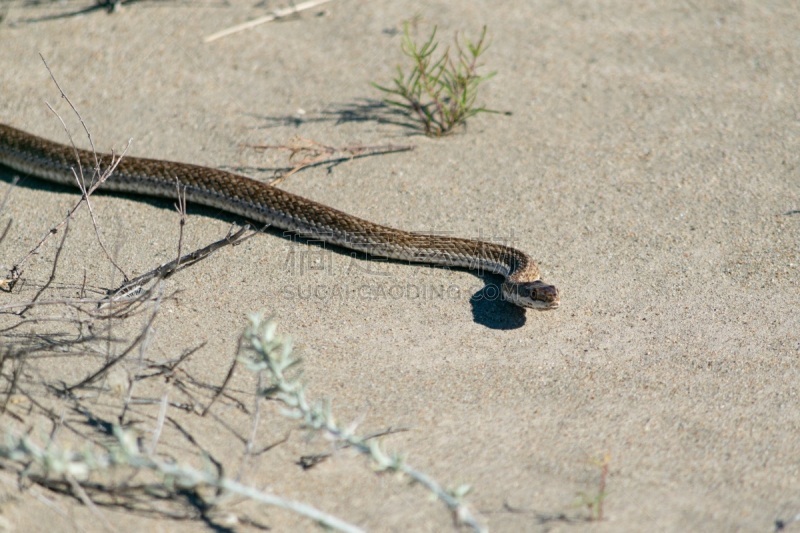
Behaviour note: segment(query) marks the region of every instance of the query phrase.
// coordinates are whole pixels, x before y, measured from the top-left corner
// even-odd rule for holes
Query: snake
[[[228,171],[186,163],[94,152],[54,142],[4,124],[0,124],[0,164],[18,172],[60,184],[77,187],[81,169],[114,168],[97,189],[174,200],[183,190],[187,201],[227,212],[269,226],[373,256],[403,261],[484,271],[503,276],[501,294],[505,300],[522,308],[545,310],[558,308],[560,303],[559,289],[541,280],[538,263],[524,251],[498,243],[442,235],[409,232],[370,222],[325,205],[248,177]]]

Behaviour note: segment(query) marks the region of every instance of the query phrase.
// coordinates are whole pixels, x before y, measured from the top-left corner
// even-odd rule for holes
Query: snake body
[[[502,292],[505,299],[521,307],[551,310],[559,306],[559,294],[557,288],[541,281],[537,264],[528,254],[514,248],[494,243],[439,235],[412,233],[376,224],[250,178],[225,171],[192,164],[125,156],[99,189],[173,199],[177,197],[176,180],[185,191],[187,201],[219,209],[304,236],[372,255],[407,261],[488,271],[503,276]],[[75,170],[78,162],[83,169],[108,168],[112,160],[112,155],[81,150],[51,141],[0,123],[0,163],[17,171],[62,184],[76,186]]]

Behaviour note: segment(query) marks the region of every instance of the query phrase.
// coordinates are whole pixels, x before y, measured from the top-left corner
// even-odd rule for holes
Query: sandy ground
[[[121,149],[132,137],[131,154],[236,169],[266,180],[286,162],[286,153],[251,151],[245,143],[284,144],[297,135],[326,144],[415,144],[415,151],[353,160],[296,173],[282,187],[367,219],[411,230],[505,239],[539,259],[546,280],[560,287],[564,299],[559,311],[522,313],[508,304],[482,301],[473,294],[496,288],[498,279],[457,271],[357,259],[267,232],[171,277],[145,350],[136,349],[125,364],[170,360],[199,345],[176,378],[150,380],[134,391],[137,398],[191,402],[176,381],[221,385],[250,311],[265,310],[294,338],[311,398],[329,398],[340,421],[357,421],[359,433],[407,428],[383,438],[384,446],[449,487],[470,483],[469,504],[494,531],[771,531],[800,513],[800,244],[800,15],[794,2],[414,2],[338,0],[304,15],[205,44],[202,37],[265,13],[252,2],[137,2],[112,15],[99,11],[54,19],[47,16],[78,11],[92,2],[4,2],[0,36],[0,121],[63,142],[64,129],[43,102],[50,102],[80,132],[38,56],[41,52],[86,121],[99,150]],[[450,515],[420,487],[372,472],[365,460],[346,449],[306,472],[295,464],[300,456],[331,451],[325,439],[311,436],[280,417],[273,403],[262,407],[255,448],[289,440],[241,464],[251,426],[253,377],[239,368],[226,398],[205,419],[172,406],[158,453],[200,466],[200,448],[245,483],[311,504],[372,531],[437,531],[451,527]],[[498,73],[481,94],[483,102],[512,116],[477,116],[463,133],[436,141],[380,119],[369,103],[381,96],[368,83],[389,82],[401,58],[399,28],[417,13],[420,37],[436,24],[443,39],[487,25],[493,41],[484,63]],[[16,531],[187,530],[315,530],[313,523],[284,512],[229,498],[216,513],[188,520],[100,505],[96,510],[27,482],[19,492],[14,474],[7,472],[0,507],[5,528]],[[32,384],[75,383],[129,345],[150,315],[146,311],[115,327],[116,342],[37,350],[21,374],[38,401],[97,443],[102,431],[74,407],[77,400],[108,422],[119,414],[111,378],[68,401]],[[171,202],[102,195],[92,202],[105,242],[126,272],[137,275],[175,256],[180,226]],[[2,213],[2,267],[8,269],[76,202],[75,192],[28,178],[14,188]],[[80,290],[119,284],[84,210],[72,224],[48,298],[80,296]],[[4,354],[16,353],[42,334],[79,339],[62,306],[39,310],[35,320],[3,334]],[[209,209],[191,209],[183,249],[202,247],[224,235],[234,218]],[[55,425],[36,414],[31,398],[16,397],[2,424],[44,443]],[[57,238],[26,265],[25,283],[0,304],[30,300],[50,276]],[[126,419],[149,440],[156,423],[158,405],[138,405]],[[602,521],[592,521],[580,498],[599,495],[603,457],[609,459]],[[212,393],[195,385],[193,400],[204,406]],[[4,329],[20,321],[7,312],[0,317]],[[15,174],[1,170],[3,195]],[[80,440],[62,427],[57,442]],[[5,391],[13,365],[3,367]]]

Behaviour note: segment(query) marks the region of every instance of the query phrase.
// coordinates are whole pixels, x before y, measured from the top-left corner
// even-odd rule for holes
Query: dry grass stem
[[[176,178],[177,200],[175,207],[176,210],[179,215],[179,224],[180,228],[179,235],[177,253],[177,258],[180,259],[182,252],[183,241],[184,233],[187,217],[186,186],[181,187],[180,181]],[[178,267],[180,264],[180,260],[177,265]]]
[[[363,157],[414,150],[414,145],[377,145],[373,146],[363,145],[350,145],[342,147],[335,147],[322,144],[313,140],[300,137],[293,137],[286,145],[245,145],[248,147],[260,150],[280,150],[289,152],[289,161],[293,166],[286,172],[271,181],[270,185],[274,186],[279,184],[290,176],[306,168],[314,166],[345,161]]]
[[[270,14],[226,29],[210,35],[204,38],[204,42],[208,43],[233,34],[250,29],[262,24],[266,23],[304,11],[332,1],[333,0],[311,0],[296,4],[291,7],[279,9]]]

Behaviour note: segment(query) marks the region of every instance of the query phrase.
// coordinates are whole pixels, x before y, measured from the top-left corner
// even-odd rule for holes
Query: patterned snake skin
[[[506,277],[501,289],[505,299],[523,308],[552,309],[559,307],[558,289],[541,281],[537,264],[530,256],[514,248],[493,243],[445,236],[412,233],[372,223],[321,204],[243,176],[220,170],[190,164],[125,156],[100,189],[173,199],[177,197],[176,179],[186,191],[187,201],[216,208],[301,235],[372,255],[400,260],[489,271]],[[38,137],[0,123],[0,163],[17,171],[62,184],[76,186],[73,171],[78,160],[84,169],[95,169],[96,157],[91,151],[79,150]],[[111,161],[111,155],[97,153],[101,168],[107,168]]]

